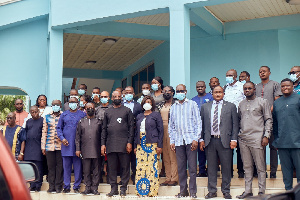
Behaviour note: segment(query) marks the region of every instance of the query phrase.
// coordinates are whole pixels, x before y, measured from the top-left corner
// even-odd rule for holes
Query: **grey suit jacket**
[[[232,103],[225,101],[223,101],[223,103],[220,118],[219,127],[220,131],[221,141],[225,149],[226,148],[230,148],[230,141],[233,140],[237,140],[237,138],[239,130],[239,123],[237,111],[236,106]],[[204,141],[206,146],[210,143],[211,135],[211,113],[212,105],[212,101],[201,106],[201,112],[200,112],[202,123],[202,128],[201,137]]]

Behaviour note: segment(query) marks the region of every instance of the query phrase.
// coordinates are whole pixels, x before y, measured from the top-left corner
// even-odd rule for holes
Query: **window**
[[[152,63],[143,68],[139,71],[136,74],[132,75],[132,86],[134,89],[135,94],[139,94],[140,93],[142,89],[142,85],[145,83],[150,83],[154,77],[155,74],[154,63]]]
[[[127,86],[127,78],[126,78],[124,79],[123,79],[121,83],[121,86],[124,90]]]

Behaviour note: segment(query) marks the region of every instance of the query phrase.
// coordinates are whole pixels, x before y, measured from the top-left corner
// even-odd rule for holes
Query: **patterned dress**
[[[159,158],[157,155],[156,151],[157,147],[157,143],[154,143],[146,144],[145,121],[145,118],[141,123],[141,124],[140,132],[141,144],[137,144],[136,159],[137,159],[136,174],[136,194],[139,196],[146,196],[153,197],[158,195],[159,181],[159,177],[158,164]]]

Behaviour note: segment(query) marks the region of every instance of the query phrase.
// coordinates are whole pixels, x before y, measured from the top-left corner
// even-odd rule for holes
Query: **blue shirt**
[[[132,101],[128,103],[127,101],[124,101],[124,106],[125,106],[130,109],[131,109],[132,113],[133,113],[134,106],[134,102]]]
[[[6,126],[5,134],[5,138],[11,149],[12,149],[14,142],[16,143],[15,155],[13,156],[17,157],[20,153],[21,147],[21,143],[26,140],[26,133],[25,129],[21,128],[17,134],[18,134],[17,139],[18,140],[14,141],[14,138],[16,130],[19,126],[20,125],[16,125],[16,126],[12,128],[8,126]]]
[[[192,100],[196,102],[198,106],[200,112],[201,109],[201,106],[205,103],[210,102],[208,101],[213,101],[213,99],[212,94],[208,93],[206,93],[206,95],[202,97],[199,97],[198,95],[192,98]]]
[[[200,116],[200,112],[196,103],[197,102],[186,99],[185,100],[182,104],[177,101],[173,104],[170,110],[169,130],[170,144],[175,144],[175,146],[178,146],[186,144],[191,144],[193,140],[197,141],[200,139],[201,135],[202,126],[202,122]]]
[[[294,92],[298,94],[300,94],[300,81],[297,86],[294,87]]]

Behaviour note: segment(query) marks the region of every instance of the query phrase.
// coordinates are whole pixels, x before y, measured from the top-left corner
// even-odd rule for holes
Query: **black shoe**
[[[223,193],[224,200],[225,199],[232,199],[232,195],[231,197],[230,193]]]
[[[31,191],[35,191],[35,187],[29,187],[28,189]]]
[[[168,184],[168,186],[175,186],[179,184],[175,181],[170,181]]]
[[[268,175],[266,171],[266,178],[268,178]]]
[[[244,192],[240,195],[236,196],[236,198],[241,199],[247,198],[253,196],[253,193],[246,193]]]
[[[110,193],[106,194],[107,197],[111,197],[115,195],[118,195],[120,193],[117,191],[111,191]]]
[[[118,184],[118,185],[122,185],[122,181],[121,180]]]
[[[126,195],[126,191],[120,191],[120,195],[121,197],[125,197]]]
[[[90,189],[86,189],[82,192],[81,193],[81,194],[86,195],[91,193],[91,190]]]
[[[189,195],[190,194],[186,191],[185,193],[178,193],[178,195],[175,195],[175,197],[180,198],[188,197]]]
[[[70,193],[70,189],[64,188],[63,191],[63,193]]]
[[[41,191],[41,187],[36,187],[35,190],[36,192],[40,192]]]
[[[99,181],[99,183],[103,183],[103,179],[102,177]]]
[[[52,193],[56,192],[56,190],[52,188],[50,190],[50,187],[47,191],[47,193]]]
[[[258,178],[258,174],[256,173],[254,173],[253,176],[254,178]]]
[[[260,192],[257,194],[260,196],[265,194],[266,193]]]
[[[161,173],[160,172],[159,177],[166,177],[166,174],[165,173]]]
[[[99,195],[101,194],[97,191],[99,190],[93,190],[91,193],[95,195]]]
[[[238,173],[238,178],[244,178],[244,173]]]
[[[169,181],[166,181],[162,183],[161,182],[160,186],[168,186]]]
[[[196,193],[194,193],[189,196],[194,199],[198,197],[197,196]]]
[[[276,178],[276,173],[270,173],[270,177],[271,179]]]
[[[198,172],[197,177],[207,177],[207,173],[199,173]]]
[[[217,193],[216,192],[214,193],[209,192],[205,197],[205,199],[208,199],[217,197]]]
[[[56,189],[56,193],[61,193],[62,191],[62,189]]]
[[[75,191],[73,192],[77,194],[80,193],[79,189],[72,189]]]

